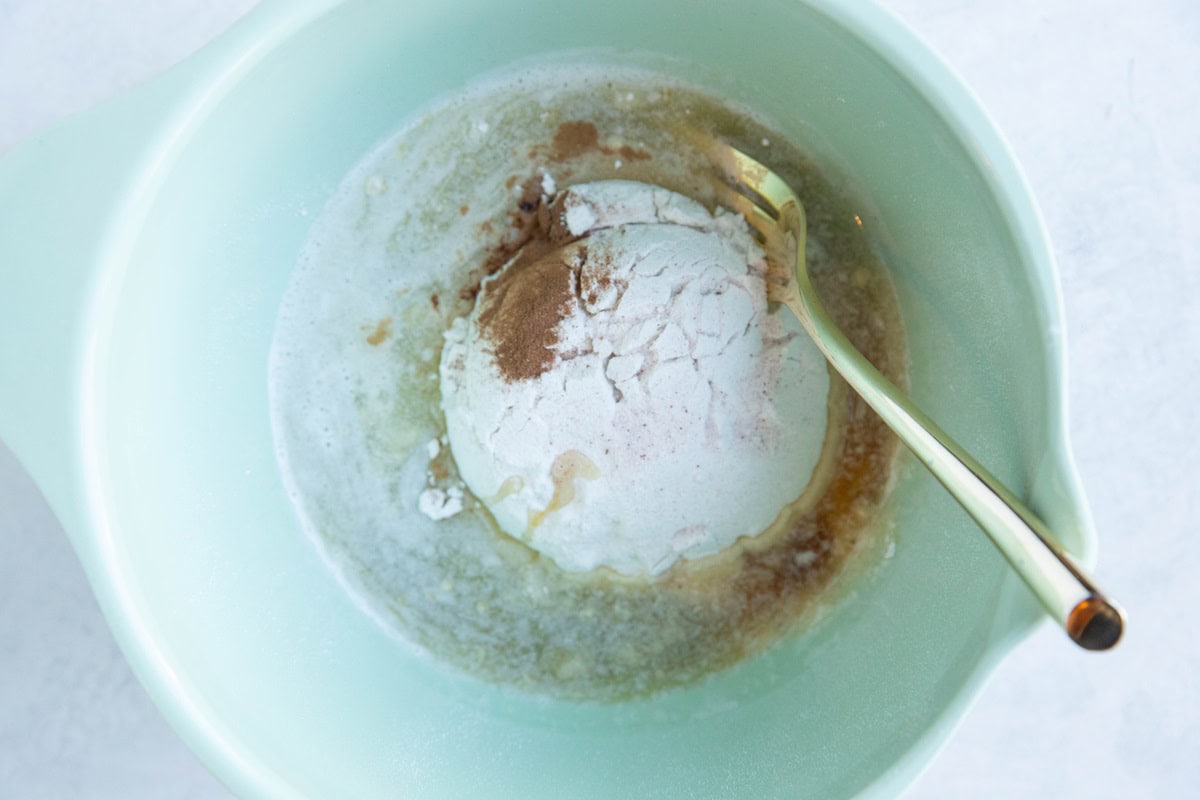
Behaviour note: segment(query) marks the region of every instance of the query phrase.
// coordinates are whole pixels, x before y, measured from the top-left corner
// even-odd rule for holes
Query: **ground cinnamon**
[[[559,323],[571,311],[574,300],[574,265],[564,259],[565,254],[560,251],[547,254],[539,259],[517,259],[487,287],[480,301],[483,305],[478,315],[479,328],[490,341],[499,372],[506,381],[513,383],[538,377],[555,365]]]
[[[552,144],[555,162],[577,157],[589,151],[598,149],[598,130],[593,123],[586,121],[571,121],[560,124],[553,135]]]
[[[594,123],[582,120],[563,122],[556,129],[551,142],[552,150],[551,161],[560,162],[576,158],[590,152],[596,152],[611,156],[617,156],[627,161],[640,161],[652,159],[648,151],[625,144],[617,146],[602,146],[599,141],[599,131]],[[534,148],[529,154],[531,158],[537,157],[539,148]]]
[[[577,238],[564,223],[564,196],[545,198],[542,188],[543,175],[540,171],[522,180],[516,207],[509,212],[510,228],[508,236],[490,251],[481,267],[473,272],[459,296],[464,300],[479,303],[478,323],[483,335],[490,339],[499,372],[507,382],[534,379],[555,366],[559,324],[581,298],[593,303],[611,285],[605,270],[584,276],[581,268],[588,255],[586,248],[570,249],[565,246]],[[597,125],[584,119],[560,123],[552,136],[550,160],[558,163],[590,153],[617,154],[629,160],[648,160],[651,154],[624,144],[617,148],[600,146]],[[510,190],[517,186],[519,178],[513,174],[504,185]],[[503,269],[482,291],[482,281]]]

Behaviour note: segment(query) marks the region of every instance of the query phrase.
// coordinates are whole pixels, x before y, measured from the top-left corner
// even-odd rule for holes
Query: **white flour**
[[[554,365],[537,377],[514,381],[503,376],[478,311],[496,301],[493,286],[507,277],[504,272],[485,283],[474,315],[451,326],[441,361],[441,387],[450,445],[463,479],[504,530],[573,572],[605,566],[626,575],[659,574],[681,559],[712,555],[745,536],[759,535],[803,491],[824,445],[829,381],[826,362],[789,313],[767,313],[765,256],[740,216],[720,212],[714,217],[701,204],[666,190],[630,180],[574,185],[558,201],[572,235],[591,234],[547,257],[575,286],[557,330]],[[558,459],[572,452],[592,476],[555,474]]]

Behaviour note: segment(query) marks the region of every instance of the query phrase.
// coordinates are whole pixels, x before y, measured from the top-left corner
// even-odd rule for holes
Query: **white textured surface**
[[[1072,424],[1075,449],[1102,538],[1100,577],[1133,614],[1127,641],[1115,653],[1092,657],[1072,650],[1055,630],[1044,628],[1005,662],[951,743],[906,796],[913,798],[1175,798],[1194,797],[1200,786],[1200,647],[1183,612],[1197,600],[1200,439],[1192,426],[1200,403],[1200,97],[1200,5],[1191,0],[1079,3],[1074,0],[889,0],[889,4],[941,52],[977,92],[1011,142],[1045,213],[1062,272],[1069,335]],[[62,531],[12,456],[0,450],[0,796],[18,798],[221,798],[228,794],[199,766],[149,704],[113,644]],[[198,47],[252,4],[249,0],[0,0],[0,153],[33,129],[135,84]]]
[[[767,313],[767,259],[741,215],[719,211],[714,217],[700,203],[660,187],[634,181],[606,180],[570,186],[550,205],[551,229],[589,236],[528,264],[516,264],[484,282],[473,312],[447,330],[439,371],[449,444],[464,482],[490,509],[499,527],[573,573],[605,566],[625,575],[657,575],[679,561],[721,552],[743,536],[759,534],[805,489],[823,450],[829,378],[824,357],[792,316]],[[542,297],[552,315],[559,300],[544,288],[549,274],[563,275],[567,295],[556,330],[555,357],[543,373],[512,381],[501,371],[496,353],[504,351],[506,320],[527,321]],[[571,220],[578,211],[591,221],[576,229]]]

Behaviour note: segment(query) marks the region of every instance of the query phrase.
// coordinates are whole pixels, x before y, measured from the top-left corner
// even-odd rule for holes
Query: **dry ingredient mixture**
[[[897,446],[882,424],[835,378],[806,388],[823,401],[824,447],[783,470],[756,475],[754,508],[732,506],[767,519],[766,531],[707,554],[690,550],[686,532],[669,564],[637,545],[596,555],[596,563],[638,562],[632,578],[607,567],[575,573],[506,532],[501,511],[509,503],[516,519],[540,529],[597,484],[600,457],[567,447],[531,475],[496,471],[479,497],[462,481],[469,468],[447,438],[443,370],[472,326],[489,341],[489,368],[500,385],[530,384],[554,372],[574,334],[559,325],[573,303],[602,304],[615,286],[562,277],[549,254],[589,263],[601,220],[594,203],[565,208],[573,186],[616,180],[653,184],[700,202],[709,221],[720,218],[682,145],[669,134],[681,123],[702,125],[775,169],[800,193],[809,215],[809,270],[830,311],[857,346],[894,380],[904,382],[904,339],[892,288],[864,228],[871,215],[783,136],[746,110],[661,74],[596,61],[502,74],[435,105],[365,158],[350,174],[314,226],[281,308],[271,358],[272,411],[281,464],[303,523],[349,589],[379,621],[406,641],[478,677],[528,691],[577,700],[619,700],[687,684],[753,655],[815,616],[852,574],[877,561],[886,543],[886,525],[877,511],[886,496]],[[612,400],[655,353],[642,347],[643,365],[618,360],[616,343],[599,377]],[[780,325],[766,335],[782,353],[798,341],[783,309],[751,309],[761,324]],[[516,257],[534,281],[488,280]],[[629,530],[631,540],[670,543],[680,530],[657,530]],[[610,253],[645,251],[605,240]],[[706,225],[694,206],[671,200]]]
[[[573,573],[604,567],[629,576],[662,574],[680,559],[708,556],[768,528],[783,508],[801,496],[825,446],[829,372],[823,357],[789,313],[770,312],[767,301],[767,259],[742,217],[719,209],[715,216],[697,202],[664,189],[635,181],[610,180],[576,185],[541,200],[538,234],[505,269],[485,281],[472,314],[452,322],[440,362],[441,389],[451,451],[464,482],[489,510],[501,529]]]

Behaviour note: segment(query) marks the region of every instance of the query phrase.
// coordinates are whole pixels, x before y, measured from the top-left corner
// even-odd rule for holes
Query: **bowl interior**
[[[347,595],[298,527],[277,470],[268,414],[266,368],[276,309],[308,227],[348,168],[419,106],[488,70],[550,50],[620,46],[691,63],[684,76],[758,108],[803,142],[864,198],[895,277],[910,339],[913,395],[928,412],[1019,493],[1035,490],[1057,448],[1054,344],[1047,332],[1056,312],[1048,280],[1012,227],[1011,197],[997,201],[987,158],[938,105],[875,50],[897,46],[876,36],[892,26],[875,12],[862,12],[868,34],[852,33],[842,13],[771,0],[563,3],[535,0],[517,13],[498,3],[461,1],[436,4],[349,2],[305,28],[251,69],[199,127],[165,177],[124,274],[100,377],[99,460],[119,564],[176,684],[251,766],[281,775],[298,791],[311,796],[836,797],[900,787],[944,735],[1001,641],[1028,626],[1032,608],[984,537],[930,478],[910,463],[902,472],[894,502],[898,547],[884,569],[867,579],[818,630],[694,688],[617,707],[561,704],[508,694],[445,669],[387,635]]]

